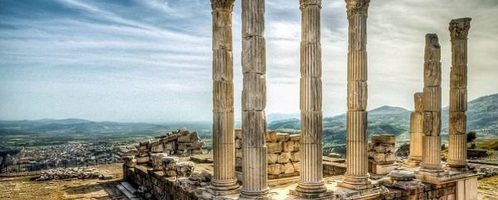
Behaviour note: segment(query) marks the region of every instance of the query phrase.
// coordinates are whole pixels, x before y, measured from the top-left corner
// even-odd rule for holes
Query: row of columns
[[[265,137],[266,129],[265,111],[266,101],[266,69],[264,27],[264,0],[242,0],[242,56],[243,78],[242,106],[243,160],[243,184],[240,193],[241,199],[263,199],[268,198],[266,147]],[[321,0],[300,0],[300,8],[302,13],[301,52],[301,98],[300,102],[302,135],[301,144],[301,167],[300,180],[294,194],[306,197],[321,196],[328,192],[323,182],[322,155],[322,101],[320,21]],[[213,20],[213,126],[214,174],[210,190],[215,196],[238,192],[239,187],[236,182],[234,167],[233,86],[232,25],[233,0],[211,0]],[[346,0],[349,24],[348,83],[348,101],[347,142],[348,169],[344,182],[344,186],[356,186],[369,185],[367,173],[367,114],[366,109],[367,93],[366,20],[369,0]]]
[[[242,0],[242,66],[243,70],[242,121],[243,184],[240,193],[240,199],[267,199],[269,192],[267,176],[266,144],[265,140],[266,126],[265,112],[266,102],[266,59],[264,29],[265,0]],[[301,59],[300,100],[302,136],[301,143],[301,167],[300,180],[293,194],[309,197],[328,193],[323,181],[322,162],[322,100],[320,22],[321,0],[300,0],[301,17]],[[214,173],[211,190],[215,196],[239,192],[239,187],[236,181],[234,166],[235,159],[234,146],[232,25],[233,0],[211,0],[213,20],[213,127]],[[343,181],[340,186],[359,190],[371,187],[368,177],[367,137],[367,47],[367,14],[370,0],[346,0],[349,25],[348,34],[349,43],[348,52],[348,101],[346,150],[347,162],[347,170]],[[422,170],[432,171],[441,171],[440,147],[441,113],[441,53],[437,34],[426,34],[424,74],[424,92],[415,94],[415,110],[411,118],[411,138],[413,142],[421,141],[423,146],[414,146],[409,159],[415,162],[421,162]],[[465,143],[466,78],[467,62],[466,46],[469,19],[454,20],[450,25],[452,35],[453,65],[451,74],[450,127],[450,142],[449,165],[456,167],[466,166]]]
[[[440,136],[441,126],[441,52],[437,34],[427,34],[426,37],[424,72],[424,93],[415,93],[415,111],[411,113],[410,124],[410,154],[408,164],[415,166],[421,162],[421,171],[436,173],[443,171],[441,163],[441,140]],[[452,169],[461,171],[466,169],[467,165],[467,138],[466,131],[467,89],[467,39],[471,18],[461,18],[452,20],[449,25],[452,48],[452,65],[450,75],[449,135],[448,158],[448,166]]]

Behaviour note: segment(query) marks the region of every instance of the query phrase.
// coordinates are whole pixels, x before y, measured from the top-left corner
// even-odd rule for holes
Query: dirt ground
[[[114,178],[110,180],[100,180],[96,179],[80,180],[76,179],[70,180],[60,180],[37,182],[39,181],[31,181],[32,176],[8,178],[0,178],[0,199],[5,200],[58,200],[126,200],[126,197],[119,193],[115,186],[117,185],[122,178],[122,164],[111,164],[109,165],[102,165],[95,167],[102,173],[110,175]]]
[[[126,197],[119,192],[115,186],[122,180],[122,164],[111,164],[109,165],[102,165],[95,167],[103,173],[111,175],[114,178],[110,180],[100,180],[96,179],[82,180],[72,179],[74,180],[59,180],[39,182],[29,180],[34,176],[28,176],[9,178],[0,178],[0,200],[87,200],[126,200]],[[498,176],[479,180],[479,190],[478,199],[483,200],[498,200]],[[208,171],[209,167],[205,167]]]

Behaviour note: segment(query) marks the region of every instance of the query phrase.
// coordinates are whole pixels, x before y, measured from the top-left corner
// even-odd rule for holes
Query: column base
[[[271,197],[269,193],[269,188],[266,189],[261,191],[254,192],[252,191],[247,191],[241,190],[241,191],[240,195],[239,200],[271,200]]]
[[[447,169],[451,171],[458,172],[468,172],[469,170],[468,165],[464,164],[466,165],[457,165],[447,164]]]
[[[240,192],[240,186],[238,185],[236,180],[232,180],[223,182],[216,181],[218,182],[213,181],[207,190],[208,192],[214,196],[221,196],[237,194]]]
[[[300,199],[330,199],[333,195],[334,194],[332,191],[328,191],[323,182],[319,183],[314,183],[316,184],[310,183],[298,183],[298,185],[294,190],[290,190],[289,193],[290,195],[298,197]]]
[[[421,160],[418,160],[410,159],[406,161],[404,165],[408,167],[416,167],[420,166]]]
[[[368,176],[356,176],[354,177],[350,176],[346,176],[343,181],[338,183],[338,186],[354,190],[362,190],[371,189],[373,186],[369,180],[368,181]]]

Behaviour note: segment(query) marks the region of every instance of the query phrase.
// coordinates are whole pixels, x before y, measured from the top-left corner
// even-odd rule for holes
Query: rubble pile
[[[108,177],[102,174],[94,168],[58,168],[54,169],[51,169],[43,171],[42,172],[39,178],[35,179],[38,181],[58,180],[69,179],[94,179],[98,178],[103,179],[107,179]]]
[[[187,130],[177,130],[155,138],[156,139],[152,140],[141,142],[133,149],[129,149],[121,153],[123,159],[127,159],[124,157],[134,157],[136,164],[151,164],[154,168],[154,170],[161,170],[162,168],[161,162],[163,157],[170,155],[183,156],[187,156],[195,154],[202,154],[202,149],[204,142],[200,140],[196,132],[191,132]]]
[[[395,154],[395,136],[388,134],[383,134],[381,135],[376,135],[371,137],[371,141],[368,145],[369,172],[372,178],[380,178],[386,175],[395,168],[394,163],[396,159]]]
[[[194,163],[190,161],[181,161],[176,157],[166,157],[162,159],[162,169],[165,177],[190,177],[194,171],[195,167]]]
[[[300,153],[299,149],[300,143],[300,134],[294,134],[282,133],[270,131],[265,134],[267,149],[267,161],[268,165],[267,170],[269,179],[273,179],[286,177],[295,176],[299,175],[300,167],[299,160],[300,162]],[[241,171],[242,165],[242,131],[239,129],[235,131],[236,141],[235,139],[236,153],[236,169]]]

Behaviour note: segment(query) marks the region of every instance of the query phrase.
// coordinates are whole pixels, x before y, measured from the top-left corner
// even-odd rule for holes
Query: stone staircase
[[[119,184],[115,186],[120,190],[121,194],[122,193],[130,200],[141,200],[141,198],[140,198],[135,195],[137,190],[127,182],[125,181],[126,182],[122,182]]]

